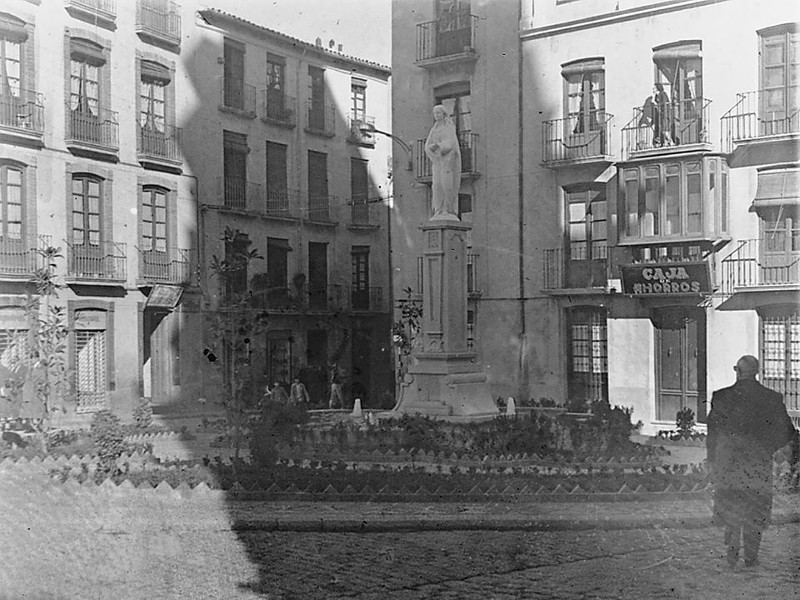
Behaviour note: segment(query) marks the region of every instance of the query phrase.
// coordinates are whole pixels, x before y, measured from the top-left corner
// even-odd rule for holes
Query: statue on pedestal
[[[425,142],[425,152],[432,164],[432,200],[433,214],[430,220],[459,220],[457,213],[457,203],[461,177],[461,157],[460,148],[455,126],[443,105],[436,105],[433,109],[434,123]]]

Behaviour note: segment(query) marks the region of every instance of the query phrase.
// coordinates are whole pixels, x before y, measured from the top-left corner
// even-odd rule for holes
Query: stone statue
[[[432,198],[433,214],[430,220],[459,220],[457,213],[457,203],[461,177],[461,154],[456,129],[444,106],[438,104],[432,109],[435,122],[427,138],[425,145],[425,152],[432,164]]]

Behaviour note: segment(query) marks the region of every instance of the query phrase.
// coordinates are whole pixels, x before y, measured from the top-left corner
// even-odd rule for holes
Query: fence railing
[[[34,90],[19,89],[8,93],[0,94],[0,127],[6,127],[24,130],[28,132],[42,134],[44,130],[44,105],[42,95]]]
[[[461,154],[461,174],[477,174],[478,143],[479,135],[468,131],[458,132],[459,146]],[[413,153],[415,178],[428,178],[432,176],[432,165],[430,160],[425,153],[425,140],[417,140]]]
[[[152,34],[174,43],[179,43],[181,38],[181,24],[180,5],[172,1],[158,0],[138,0],[136,8],[136,32],[143,32]]]
[[[418,24],[416,30],[416,62],[466,53],[475,53],[474,41],[478,21],[477,17],[464,10],[457,10],[436,20]]]
[[[105,242],[89,243],[85,240],[74,239],[66,240],[67,250],[67,276],[86,279],[125,281],[126,277],[126,267],[127,257],[126,244],[121,242]]]
[[[307,218],[312,221],[330,221],[330,208],[332,200],[331,196],[326,195],[324,196],[309,196],[308,201]]]
[[[737,93],[737,103],[721,117],[721,143],[723,151],[731,153],[734,149],[734,144],[741,141],[800,132],[800,108],[789,104],[775,110],[769,110],[769,95],[773,92],[764,90],[742,93]]]
[[[118,113],[104,108],[91,109],[85,108],[72,108],[68,103],[66,109],[67,137],[68,141],[83,143],[112,150],[118,150],[119,146],[118,139]]]
[[[774,242],[764,238],[739,241],[733,251],[722,260],[722,276],[721,289],[723,294],[727,296],[732,295],[737,289],[752,287],[800,285],[800,253],[793,253],[782,251],[773,251],[772,245]]]
[[[262,90],[261,117],[264,120],[273,122],[288,126],[292,126],[296,125],[296,99],[283,93],[267,90]]]
[[[609,142],[610,138],[610,128],[613,115],[602,111],[588,117],[583,115],[559,119],[544,121],[542,126],[543,162],[548,163],[567,160],[581,160],[606,157],[610,154]]]
[[[320,102],[309,100],[306,105],[306,114],[307,116],[306,127],[309,131],[323,135],[330,136],[335,135],[335,127],[336,109],[334,105],[325,104]]]
[[[260,210],[263,205],[263,190],[261,184],[238,177],[218,177],[218,187],[219,193],[222,197],[224,207],[233,208],[255,210]]]
[[[588,242],[567,249],[560,247],[543,250],[543,289],[548,290],[571,288],[586,288],[605,287],[608,281],[608,274],[610,269],[608,246],[604,243],[596,243],[589,247]]]
[[[178,161],[182,158],[180,154],[182,146],[182,128],[168,125],[158,127],[147,124],[137,123],[138,134],[137,139],[137,153],[142,157],[149,157],[174,161]]]
[[[223,77],[222,84],[222,107],[234,110],[251,115],[255,115],[256,109],[256,87],[239,78],[227,77]]]
[[[374,286],[368,287],[354,287],[350,287],[350,309],[357,311],[378,311],[383,310],[383,288]]]
[[[625,149],[628,155],[638,152],[692,144],[709,143],[708,130],[711,101],[701,97],[675,102],[667,102],[653,109],[635,108],[633,118],[622,130]]]
[[[137,248],[139,259],[139,278],[144,281],[160,283],[187,284],[192,283],[192,263],[189,250],[175,247],[169,247],[163,250]]]

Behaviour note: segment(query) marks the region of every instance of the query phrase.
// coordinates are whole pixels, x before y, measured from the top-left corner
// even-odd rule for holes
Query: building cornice
[[[524,41],[543,38],[616,24],[621,22],[651,17],[667,13],[690,9],[730,1],[728,0],[667,0],[644,6],[615,11],[547,25],[542,27],[525,27],[526,23],[520,23],[520,39]]]

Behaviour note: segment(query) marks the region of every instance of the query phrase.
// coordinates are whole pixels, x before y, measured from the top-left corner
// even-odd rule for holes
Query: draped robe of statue
[[[458,194],[461,178],[461,155],[455,126],[450,118],[446,114],[445,108],[439,105],[433,109],[436,120],[425,142],[425,152],[432,164],[432,201],[433,213],[431,220],[443,219],[458,220],[457,211]]]

